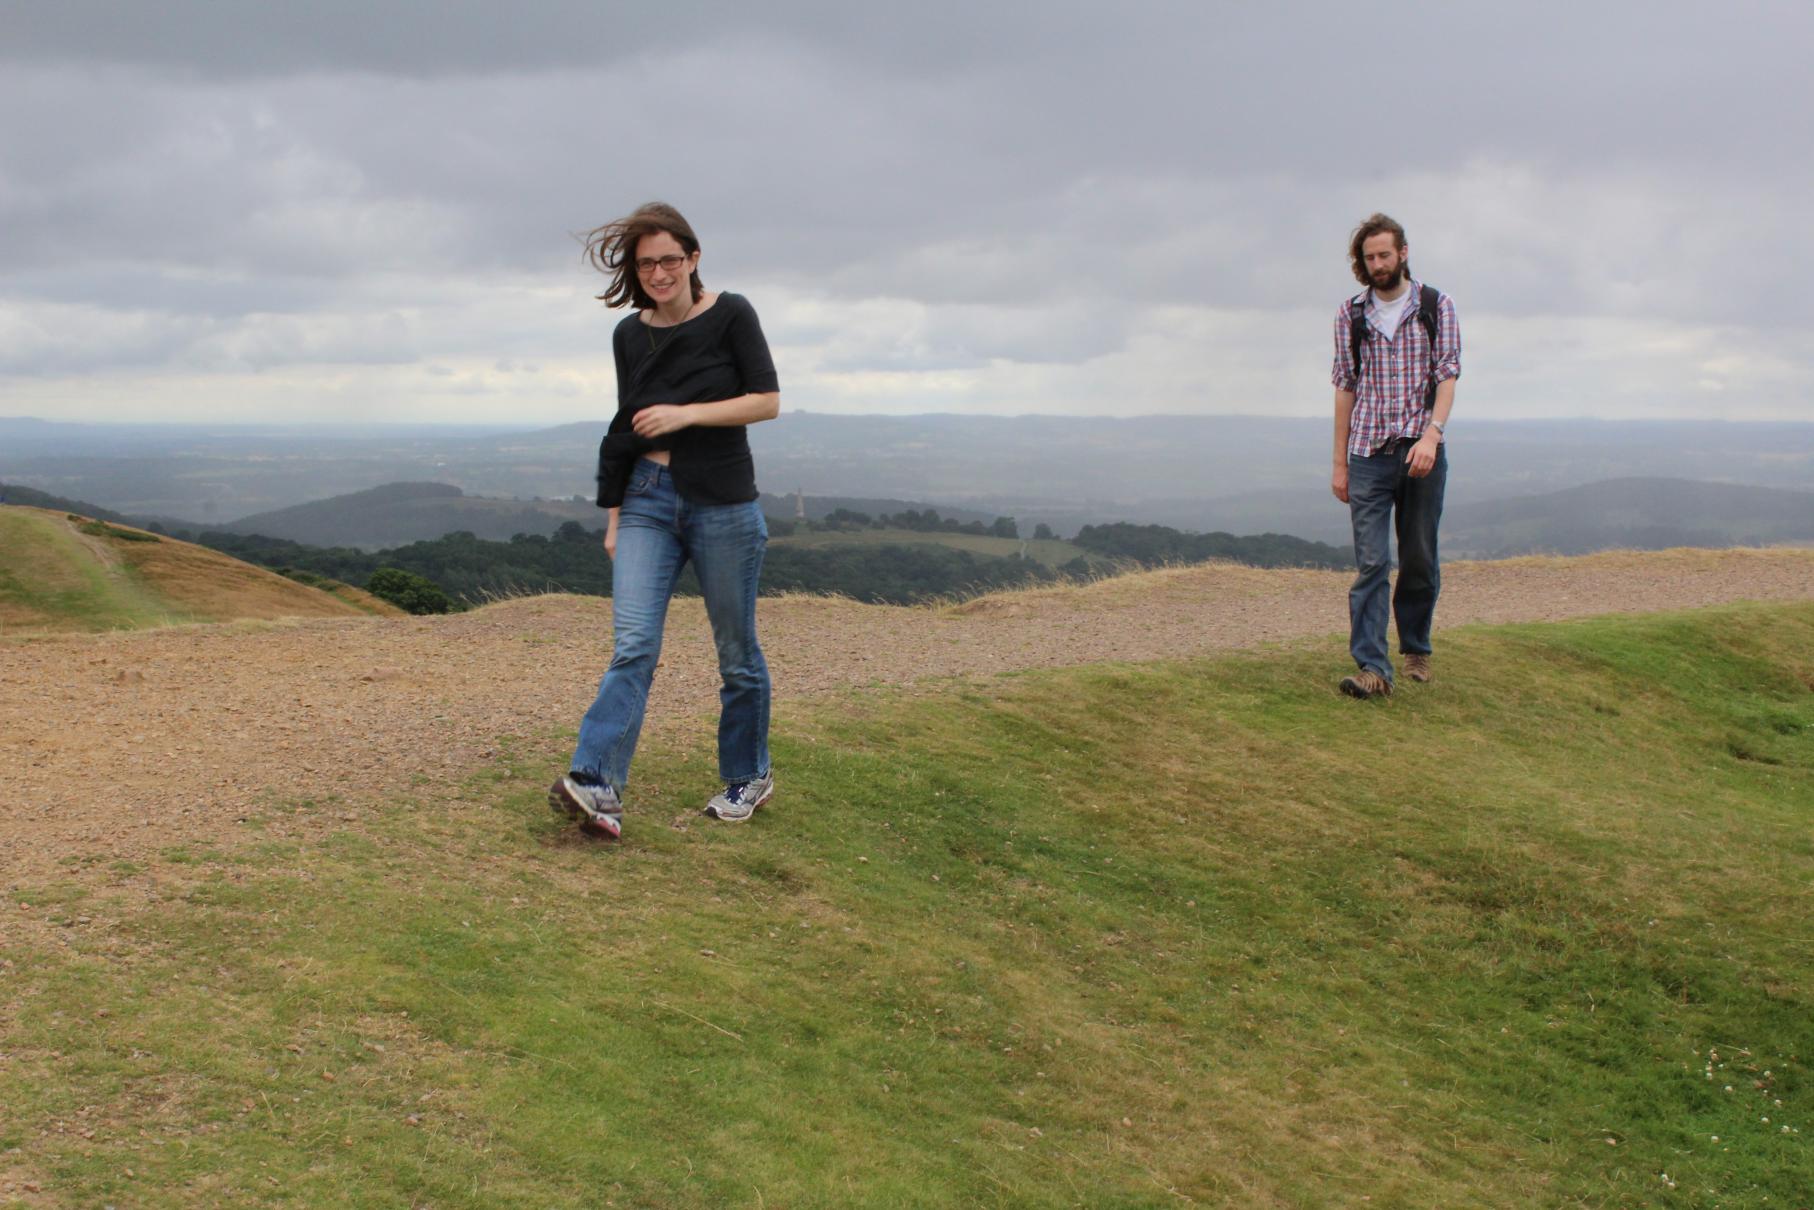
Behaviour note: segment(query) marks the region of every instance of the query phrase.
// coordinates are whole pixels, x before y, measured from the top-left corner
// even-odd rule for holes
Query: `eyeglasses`
[[[640,258],[635,261],[635,267],[639,275],[646,276],[653,272],[658,266],[662,271],[671,273],[679,269],[688,260],[686,255],[670,254],[657,258]]]

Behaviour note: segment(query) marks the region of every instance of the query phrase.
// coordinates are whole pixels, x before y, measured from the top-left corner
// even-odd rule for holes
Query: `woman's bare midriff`
[[[645,451],[640,457],[663,466],[671,465],[671,451],[663,449]]]

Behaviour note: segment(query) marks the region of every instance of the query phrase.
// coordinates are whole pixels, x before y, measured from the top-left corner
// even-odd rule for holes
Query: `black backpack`
[[[1365,343],[1367,327],[1365,316],[1366,292],[1349,301],[1351,361],[1358,381],[1361,370],[1361,351]],[[1439,323],[1438,308],[1441,295],[1437,289],[1426,284],[1421,286],[1417,312],[1418,320],[1427,333],[1430,343],[1433,368]],[[1433,407],[1435,392],[1434,374],[1427,390],[1425,401],[1426,410]]]

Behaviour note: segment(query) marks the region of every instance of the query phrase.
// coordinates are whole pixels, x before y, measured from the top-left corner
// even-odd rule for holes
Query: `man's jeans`
[[[755,631],[757,585],[768,535],[764,517],[756,501],[729,505],[693,504],[677,495],[669,469],[645,458],[633,468],[621,510],[613,574],[614,653],[596,699],[582,721],[571,770],[623,792],[642,724],[648,695],[660,652],[667,610],[678,576],[690,558],[698,577],[716,645],[722,686],[718,742],[720,779],[730,784],[766,775],[770,767],[767,739],[770,709],[770,677]]]
[[[1447,468],[1446,445],[1439,445],[1436,461],[1427,477],[1411,478],[1408,468],[1409,442],[1396,442],[1370,457],[1348,455],[1349,497],[1358,575],[1350,590],[1351,653],[1357,665],[1392,681],[1394,672],[1387,651],[1388,583],[1392,565],[1391,538],[1395,520],[1400,569],[1390,608],[1396,616],[1401,653],[1430,654],[1433,616],[1440,588],[1437,532],[1442,508]]]

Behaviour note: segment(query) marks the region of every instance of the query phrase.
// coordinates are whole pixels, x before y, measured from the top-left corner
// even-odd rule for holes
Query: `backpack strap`
[[[1437,336],[1439,328],[1439,306],[1441,295],[1435,287],[1425,284],[1420,287],[1418,318],[1428,337],[1431,354],[1431,379],[1425,396],[1425,410],[1433,409],[1436,388],[1434,378],[1436,359]]]
[[[1366,291],[1348,302],[1350,329],[1350,340],[1351,362],[1356,378],[1357,391],[1361,372],[1361,351],[1366,341],[1367,325],[1365,315]]]

